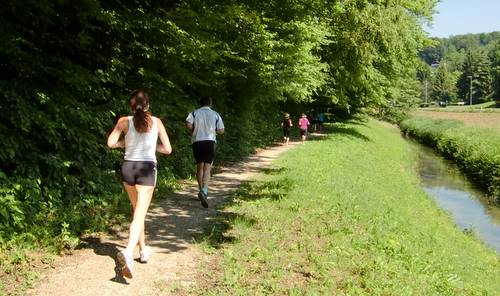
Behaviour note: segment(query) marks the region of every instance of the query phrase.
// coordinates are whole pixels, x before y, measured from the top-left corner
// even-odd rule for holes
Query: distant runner
[[[324,119],[324,114],[325,113],[322,112],[318,113],[317,119],[319,130],[320,131],[322,131],[323,127]]]
[[[308,128],[310,124],[309,120],[308,120],[306,115],[303,113],[301,118],[299,119],[299,123],[298,123],[300,131],[302,141],[304,142],[306,140],[307,132]]]
[[[197,179],[199,190],[198,197],[203,207],[208,208],[208,186],[210,178],[210,171],[215,157],[216,135],[224,133],[224,125],[221,116],[210,108],[212,105],[212,99],[209,97],[205,97],[200,100],[201,108],[198,109],[190,113],[186,119],[186,126],[192,133],[192,146],[193,154],[197,164]]]
[[[289,113],[285,113],[285,115],[284,119],[281,124],[283,129],[283,142],[286,146],[287,145],[289,144],[290,134],[290,130],[293,125]]]
[[[169,155],[172,150],[165,128],[161,120],[153,116],[149,110],[149,96],[144,90],[136,90],[130,96],[129,103],[133,116],[121,117],[106,141],[109,148],[125,148],[124,161],[121,168],[123,183],[133,208],[133,220],[130,226],[128,243],[126,249],[117,254],[118,265],[124,277],[132,278],[133,257],[135,248],[139,244],[140,254],[139,262],[146,263],[152,253],[145,243],[144,222],[153,194],[157,178],[157,163],[155,151]],[[125,134],[124,141],[120,141],[121,132]],[[157,145],[158,136],[161,141],[161,145]]]

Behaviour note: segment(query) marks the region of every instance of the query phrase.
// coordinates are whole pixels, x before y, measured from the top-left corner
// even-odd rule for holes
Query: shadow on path
[[[220,237],[219,233],[225,233],[234,221],[250,224],[255,223],[250,217],[223,212],[221,205],[237,192],[241,184],[257,173],[278,174],[280,169],[268,169],[269,164],[283,152],[301,143],[293,142],[288,146],[276,145],[248,157],[244,160],[226,167],[219,168],[212,178],[209,194],[209,208],[203,208],[197,198],[197,187],[194,181],[189,182],[183,190],[160,197],[155,196],[146,218],[146,242],[153,252],[152,260],[145,264],[134,262],[133,271],[133,279],[124,279],[117,267],[116,254],[126,246],[128,235],[128,227],[124,227],[113,234],[82,238],[82,242],[72,256],[60,257],[58,267],[44,275],[44,279],[37,283],[27,295],[155,295],[164,294],[165,290],[177,285],[190,286],[195,284],[199,261],[203,256],[194,244],[201,239],[211,236],[214,243],[221,241],[230,242],[236,238],[228,236]],[[223,217],[228,223],[213,224],[218,217]],[[279,194],[273,198],[280,198]]]
[[[279,176],[285,169],[268,167],[283,152],[301,144],[291,141],[289,146],[277,145],[261,151],[227,167],[218,168],[211,181],[208,201],[210,206],[206,209],[202,207],[197,197],[197,187],[194,181],[189,183],[184,189],[160,198],[156,195],[146,218],[146,243],[152,248],[153,258],[148,264],[134,264],[134,278],[130,280],[123,279],[116,268],[116,255],[119,250],[125,247],[128,235],[128,228],[109,236],[84,239],[75,255],[62,258],[60,267],[48,274],[29,294],[38,295],[158,295],[162,288],[180,283],[188,286],[193,284],[196,280],[198,257],[200,253],[193,243],[201,240],[208,241],[213,247],[218,247],[223,243],[233,242],[235,238],[227,234],[235,222],[251,225],[258,223],[252,217],[225,211],[228,205],[238,199],[245,200],[268,198],[276,201],[285,198],[291,189],[292,184]],[[331,129],[330,133],[341,133],[369,141],[367,137],[348,127],[339,126]],[[279,181],[267,182],[254,182],[244,183],[257,173],[276,175]],[[327,139],[328,135],[309,138]]]

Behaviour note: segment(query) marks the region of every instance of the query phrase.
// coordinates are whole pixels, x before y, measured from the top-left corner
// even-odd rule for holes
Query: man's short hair
[[[207,96],[200,98],[200,105],[203,106],[210,106],[212,103],[212,98],[208,96]]]

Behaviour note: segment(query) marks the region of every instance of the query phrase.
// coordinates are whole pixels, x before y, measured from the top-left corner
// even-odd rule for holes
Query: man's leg
[[[204,176],[203,178],[204,170],[204,163],[202,162],[198,163],[197,164],[197,171],[196,175],[198,184],[199,190],[201,190],[203,186],[203,182]]]
[[[199,188],[198,197],[203,207],[208,208],[207,196],[208,192],[208,188],[205,188],[204,182],[205,178],[204,174],[205,172],[206,163],[200,162],[202,163],[197,164],[197,176]]]
[[[210,176],[212,164],[208,163],[203,163],[203,170],[202,185],[202,189],[206,196],[207,194],[208,196],[208,187],[210,179]]]

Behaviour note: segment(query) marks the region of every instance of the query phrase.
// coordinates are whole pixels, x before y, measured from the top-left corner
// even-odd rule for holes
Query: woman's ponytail
[[[149,132],[151,124],[151,113],[148,111],[149,107],[149,98],[147,93],[143,90],[135,90],[131,95],[129,100],[131,107],[134,112],[133,119],[134,127],[138,132],[143,133]]]

